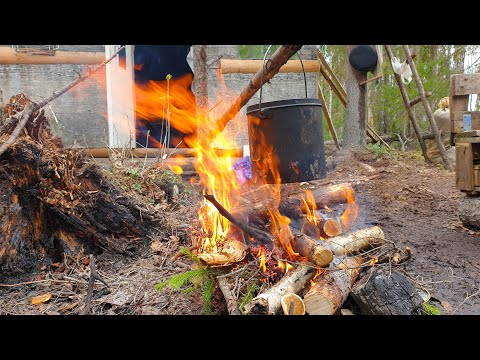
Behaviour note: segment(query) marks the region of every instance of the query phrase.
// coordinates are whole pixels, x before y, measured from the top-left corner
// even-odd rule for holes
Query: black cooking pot
[[[249,142],[253,181],[257,183],[275,183],[275,172],[277,171],[282,183],[288,183],[314,180],[326,177],[324,142],[321,101],[317,98],[311,99],[307,98],[306,78],[304,74],[306,98],[276,101],[261,103],[262,87],[260,91],[260,100],[259,104],[248,106],[247,111]]]

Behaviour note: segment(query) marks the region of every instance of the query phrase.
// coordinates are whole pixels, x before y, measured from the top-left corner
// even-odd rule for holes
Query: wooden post
[[[264,60],[249,60],[227,59],[220,59],[220,69],[223,74],[232,73],[240,73],[244,74],[251,73],[256,73],[262,66]],[[318,61],[314,60],[303,60],[303,69],[300,60],[289,60],[280,68],[279,73],[296,73],[319,72],[319,65]]]
[[[429,163],[431,162],[427,156],[427,152],[426,145],[424,140],[415,115],[411,106],[405,86],[399,75],[393,71],[393,66],[392,62],[393,54],[390,45],[385,45],[385,49],[391,65],[392,69],[394,75],[400,90],[408,115],[413,127],[418,141],[419,141],[423,156],[426,162]]]
[[[111,62],[106,67],[107,102],[109,133],[109,147],[114,148],[136,148],[135,123],[134,73],[133,54],[133,45],[126,45],[126,70],[119,65],[118,57]],[[116,45],[105,45],[105,53],[107,59],[116,51]]]
[[[410,66],[412,73],[414,79],[416,84],[426,112],[431,126],[432,132],[434,136],[445,166],[447,170],[452,170],[452,165],[446,153],[446,151],[440,136],[440,133],[434,120],[432,111],[429,104],[419,75],[414,62],[411,56],[410,50],[407,45],[403,45],[403,49],[405,53],[407,62]]]
[[[459,190],[468,191],[473,191],[475,184],[474,178],[473,159],[473,152],[471,143],[457,143],[455,147],[456,153],[456,163],[455,167],[456,179],[456,185]]]
[[[206,51],[207,45],[193,45],[194,63],[194,85],[197,105],[200,110],[206,111],[208,104],[208,93],[207,70],[207,64],[206,66],[207,55]]]
[[[54,55],[40,54],[33,54],[21,52],[17,52],[14,48],[1,46],[0,49],[0,64],[84,64],[82,65],[91,64],[100,64],[110,56],[105,57],[105,54],[101,52],[85,52],[63,51],[55,51]]]
[[[338,139],[330,114],[326,105],[325,99],[321,88],[319,80],[319,75],[317,78],[317,87],[316,92],[321,104],[324,116],[326,120],[331,134],[336,146],[339,151],[340,147]]]

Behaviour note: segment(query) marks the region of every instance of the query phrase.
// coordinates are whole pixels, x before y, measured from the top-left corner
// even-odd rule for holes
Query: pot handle
[[[265,61],[266,57],[270,50],[273,45],[269,45],[269,46],[266,51],[263,58],[262,68],[261,77],[261,83],[259,99],[259,114],[263,114],[261,107],[262,99],[263,81],[263,77],[265,65]],[[306,98],[308,98],[307,87],[307,83],[305,71],[303,62],[298,51],[297,50],[297,55],[301,63],[303,74],[304,75],[305,93]]]

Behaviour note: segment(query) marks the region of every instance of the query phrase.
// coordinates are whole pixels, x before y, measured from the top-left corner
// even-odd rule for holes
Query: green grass
[[[433,305],[428,302],[424,302],[422,305],[422,311],[424,315],[441,315],[441,311]]]

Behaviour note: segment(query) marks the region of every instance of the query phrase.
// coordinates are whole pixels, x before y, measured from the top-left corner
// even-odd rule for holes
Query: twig
[[[480,287],[479,290],[472,294],[466,297],[458,306],[450,315],[453,315],[467,300],[473,297],[478,295],[479,293],[480,295]]]
[[[209,201],[216,207],[220,214],[228,220],[237,227],[243,231],[248,235],[254,238],[259,242],[263,244],[271,244],[272,240],[271,236],[266,232],[256,229],[248,225],[241,221],[234,218],[231,213],[222,206],[216,199],[213,195],[208,194],[204,194],[205,199]]]
[[[109,285],[98,275],[96,271],[95,260],[92,254],[90,254],[90,277],[89,279],[87,293],[84,307],[81,311],[80,314],[82,315],[86,315],[90,312],[92,296],[93,294],[93,287],[96,279],[100,281],[104,284],[109,288]]]
[[[92,69],[91,69],[85,74],[69,84],[62,89],[55,92],[48,98],[36,105],[32,105],[32,103],[29,103],[22,113],[22,116],[17,125],[8,139],[4,142],[0,148],[0,156],[7,150],[9,146],[13,144],[25,126],[31,115],[52,101],[92,75],[116,57],[117,55],[125,46],[123,46],[115,52],[111,57],[107,59],[103,62]]]
[[[230,315],[241,315],[239,309],[237,302],[234,295],[231,290],[228,281],[223,277],[221,278],[217,277],[219,287],[222,293],[223,294],[227,304],[227,308]]]

